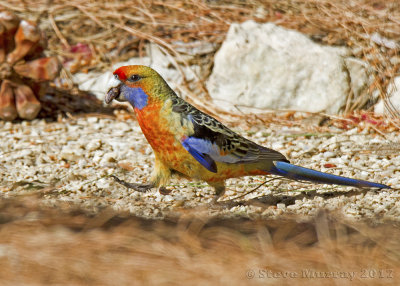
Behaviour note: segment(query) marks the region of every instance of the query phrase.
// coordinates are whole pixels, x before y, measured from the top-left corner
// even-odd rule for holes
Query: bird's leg
[[[117,177],[113,175],[111,177],[117,182],[122,185],[130,189],[134,189],[136,191],[141,192],[145,192],[151,189],[151,188],[155,187],[155,184],[151,182],[146,184],[130,183],[123,180],[121,180]]]
[[[156,152],[155,157],[155,167],[150,181],[155,183],[154,184],[154,185],[159,187],[159,193],[163,195],[167,195],[172,191],[165,188],[167,187],[165,187],[168,183],[170,179],[171,175],[171,171],[167,165],[162,162],[159,158],[159,157]]]
[[[165,187],[169,180],[171,176],[171,171],[163,162],[158,159],[156,154],[155,167],[149,183],[142,184],[134,183],[130,183],[120,179],[113,175],[111,176],[115,181],[124,186],[130,189],[133,189],[139,192],[146,192],[152,188],[159,187],[160,194],[168,194],[169,192]]]

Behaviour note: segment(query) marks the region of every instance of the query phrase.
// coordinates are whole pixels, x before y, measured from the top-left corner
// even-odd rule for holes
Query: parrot
[[[330,184],[367,188],[390,189],[387,185],[330,174],[291,164],[287,158],[279,152],[260,145],[236,133],[211,116],[201,111],[177,95],[162,77],[151,67],[140,65],[121,66],[113,72],[113,76],[108,83],[105,103],[109,104],[114,100],[121,102],[128,102],[133,108],[139,125],[146,139],[153,149],[155,158],[154,169],[149,181],[143,184],[126,182],[113,175],[113,177],[118,183],[140,192],[145,192],[153,188],[159,188],[160,192],[167,191],[166,187],[172,175],[177,175],[185,178],[203,180],[215,189],[214,203],[225,193],[225,181],[230,178],[247,176],[270,175],[276,175],[295,180],[306,181],[317,183]]]

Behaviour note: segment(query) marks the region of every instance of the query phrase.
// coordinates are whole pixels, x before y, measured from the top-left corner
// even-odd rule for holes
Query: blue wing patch
[[[207,149],[207,142],[204,140],[192,137],[186,137],[185,139],[181,140],[181,142],[184,148],[202,165],[208,170],[214,173],[217,173],[217,167],[215,162],[211,157],[211,156],[206,153],[202,152],[205,149]]]

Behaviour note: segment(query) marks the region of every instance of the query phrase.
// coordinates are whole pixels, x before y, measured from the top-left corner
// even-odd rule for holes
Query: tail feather
[[[392,188],[386,185],[367,181],[354,179],[335,175],[321,172],[314,170],[298,166],[297,166],[283,161],[275,162],[275,167],[268,172],[272,174],[284,176],[284,177],[296,180],[304,180],[319,183],[333,184],[340,185],[360,187],[384,188],[388,189]]]

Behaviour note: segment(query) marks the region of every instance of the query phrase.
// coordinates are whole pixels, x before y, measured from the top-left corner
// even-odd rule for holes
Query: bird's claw
[[[173,191],[171,190],[170,190],[162,186],[162,187],[159,188],[159,193],[163,195],[168,195]]]
[[[239,202],[236,202],[231,200],[223,201],[218,201],[214,199],[209,203],[209,208],[214,209],[220,210],[223,209],[229,209],[236,206],[241,205],[243,205]]]
[[[117,177],[113,175],[110,176],[118,183],[130,189],[134,189],[135,191],[142,192],[146,192],[150,190],[150,189],[154,187],[154,184],[151,183],[145,184],[130,183],[120,179]]]

